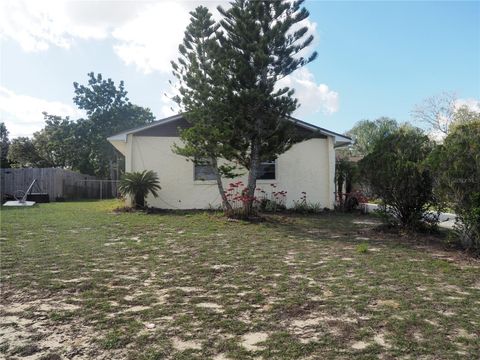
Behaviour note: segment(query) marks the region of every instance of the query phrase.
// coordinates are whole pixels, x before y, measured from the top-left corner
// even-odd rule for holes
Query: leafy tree
[[[480,254],[480,119],[453,125],[443,144],[438,146],[429,158],[435,175],[435,191],[452,207],[458,218],[457,225],[461,241],[464,247]]]
[[[9,168],[10,166],[9,162],[7,158],[9,147],[10,146],[9,133],[3,121],[0,124],[0,144],[1,148],[0,159],[0,167],[3,168]]]
[[[425,134],[418,128],[404,126],[393,133],[379,140],[375,145],[372,151],[359,162],[362,178],[366,181],[374,195],[381,199],[385,207],[387,214],[392,215],[395,221],[406,227],[414,228],[422,224],[426,217],[427,211],[431,206],[437,204],[433,191],[432,175],[425,165],[426,160],[433,148],[433,144]]]
[[[346,134],[354,139],[354,145],[349,149],[350,155],[359,156],[366,155],[372,152],[377,142],[383,139],[389,135],[395,132],[399,129],[399,125],[395,119],[385,117],[381,117],[375,120],[362,120],[356,123],[353,128]]]
[[[154,197],[158,197],[158,192],[161,188],[159,182],[157,174],[150,170],[145,170],[141,172],[132,172],[124,174],[119,185],[119,191],[124,195],[128,195],[133,197],[134,208],[145,208],[145,200],[150,192]]]
[[[53,167],[72,168],[76,168],[77,163],[77,159],[82,152],[81,144],[77,141],[76,134],[76,123],[72,121],[67,117],[64,118],[44,112],[45,126],[43,129],[33,134],[33,143],[37,152],[38,156]]]
[[[306,58],[299,54],[313,42],[313,36],[307,36],[308,29],[299,24],[310,15],[302,5],[303,1],[263,1],[235,0],[228,10],[217,8],[223,17],[220,23],[222,28],[219,39],[223,53],[222,57],[226,91],[229,96],[225,113],[231,122],[236,136],[235,151],[227,153],[224,157],[241,165],[248,170],[247,196],[250,198],[246,205],[247,215],[252,209],[258,169],[261,162],[271,160],[287,150],[298,140],[292,123],[284,120],[299,106],[293,95],[294,91],[288,88],[276,88],[278,81],[316,58],[316,51]]]
[[[79,126],[82,120],[76,122],[72,121],[67,117],[63,118],[59,116],[44,113],[45,127],[41,130],[34,133],[32,139],[26,138],[18,138],[13,141],[14,147],[9,153],[14,167],[58,167],[74,169],[84,173],[92,173],[93,167],[82,167],[83,162],[88,161],[88,149],[82,139],[78,132]]]
[[[223,74],[220,59],[220,48],[217,42],[216,32],[219,26],[212,19],[212,15],[206,7],[200,6],[191,13],[191,21],[186,29],[183,42],[179,47],[180,56],[176,63],[172,61],[173,73],[180,83],[179,94],[175,99],[185,113],[185,117],[191,126],[181,130],[180,134],[183,144],[174,146],[174,151],[199,164],[206,161],[211,165],[215,172],[218,189],[221,195],[224,208],[230,213],[231,206],[226,196],[222,182],[222,177],[233,177],[233,167],[219,164],[218,160],[221,155],[225,156],[231,151],[229,139],[233,139],[233,130],[224,113],[224,106],[227,93],[224,88],[222,80]]]
[[[154,117],[150,110],[133,104],[129,101],[123,82],[117,87],[111,79],[104,80],[100,74],[89,73],[88,85],[82,85],[74,83],[75,94],[74,101],[80,109],[86,110],[87,118],[74,121],[44,112],[45,127],[34,134],[32,139],[24,138],[14,139],[8,157],[14,167],[57,167],[70,168],[86,174],[115,178],[113,173],[114,163],[117,167],[124,162],[121,156],[106,139],[109,135],[152,122]]]
[[[471,110],[465,105],[460,107],[455,111],[454,116],[454,120],[453,124],[455,125],[468,124],[466,123],[476,122],[480,121],[480,112]]]
[[[111,79],[104,80],[101,74],[96,75],[92,72],[88,74],[89,79],[87,86],[74,82],[74,89],[75,95],[73,100],[78,107],[86,112],[88,118],[79,121],[76,135],[81,141],[84,149],[89,149],[87,154],[89,169],[85,164],[81,167],[88,173],[103,177],[113,178],[113,163],[118,162],[119,154],[106,139],[110,135],[154,121],[154,117],[150,110],[133,104],[128,99],[123,80],[117,87]]]
[[[33,140],[27,137],[18,137],[13,139],[9,147],[9,151],[6,159],[10,162],[11,166],[15,168],[28,167],[49,167],[53,165],[47,161],[40,156],[36,148]]]

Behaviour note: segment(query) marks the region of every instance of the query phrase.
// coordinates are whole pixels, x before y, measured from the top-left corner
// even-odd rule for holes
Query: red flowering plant
[[[256,196],[252,197],[248,196],[248,189],[242,181],[236,181],[229,184],[227,190],[225,191],[226,197],[229,202],[231,206],[232,210],[227,213],[227,216],[232,217],[245,217],[248,211],[246,210],[248,205],[253,198],[254,208],[258,207],[258,200]]]
[[[260,188],[256,188],[258,203],[258,205],[261,211],[270,212],[275,212],[286,209],[286,201],[287,191],[277,191],[277,185],[273,183],[270,185],[271,189],[270,193]]]

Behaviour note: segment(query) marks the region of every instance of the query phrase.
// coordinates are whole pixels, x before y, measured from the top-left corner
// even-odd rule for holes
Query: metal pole
[[[102,194],[103,186],[103,182],[104,181],[100,180],[100,200],[102,200]]]
[[[20,203],[25,203],[28,195],[31,191],[32,188],[35,183],[36,183],[37,179],[34,179],[29,187],[20,201]]]

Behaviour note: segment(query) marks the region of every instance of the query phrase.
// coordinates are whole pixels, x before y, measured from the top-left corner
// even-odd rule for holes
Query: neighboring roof
[[[287,119],[293,122],[299,126],[312,131],[317,131],[326,136],[331,136],[335,138],[335,147],[345,146],[352,143],[352,139],[349,137],[317,126],[292,117],[290,117]],[[176,115],[159,120],[153,122],[147,125],[142,126],[131,129],[118,133],[107,138],[107,140],[112,141],[126,141],[129,134],[134,134],[142,131],[148,129],[168,123],[173,121],[178,120],[183,118],[184,114],[181,113]]]

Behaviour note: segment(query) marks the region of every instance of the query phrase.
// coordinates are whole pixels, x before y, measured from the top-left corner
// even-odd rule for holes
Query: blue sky
[[[313,47],[320,54],[316,60],[284,81],[295,88],[302,106],[295,115],[305,120],[338,132],[349,130],[357,120],[388,116],[407,122],[413,107],[427,97],[446,91],[454,91],[460,99],[466,101],[480,98],[480,2],[337,2],[307,1],[306,6],[312,15],[305,24],[316,37]],[[75,118],[82,115],[72,104],[74,80],[84,84],[90,71],[98,72],[117,81],[124,79],[131,101],[150,108],[159,119],[170,114],[168,99],[162,94],[169,93],[169,60],[175,57],[176,48],[188,19],[188,12],[197,5],[205,4],[216,14],[215,6],[220,2],[158,2],[76,1],[64,2],[12,0],[0,3],[1,54],[0,73],[0,101],[1,121],[5,121],[12,136],[29,135],[43,126],[41,110]]]

